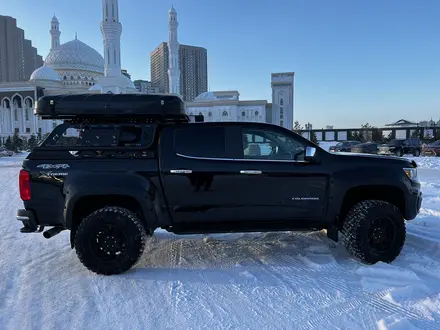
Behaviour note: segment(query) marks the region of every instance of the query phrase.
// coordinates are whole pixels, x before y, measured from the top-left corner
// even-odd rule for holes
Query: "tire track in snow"
[[[262,263],[266,273],[277,279],[277,282],[283,286],[288,287],[302,283],[308,283],[307,287],[319,288],[324,296],[330,292],[343,292],[348,297],[344,301],[321,308],[316,312],[317,314],[314,318],[307,314],[302,321],[314,326],[318,326],[330,318],[333,319],[350,311],[357,307],[367,305],[377,312],[384,313],[403,315],[409,319],[414,320],[421,323],[425,329],[436,329],[431,322],[425,320],[421,314],[384,300],[383,298],[390,290],[386,290],[372,294],[361,289],[350,289],[349,285],[339,277],[335,279],[333,270],[339,266],[335,262],[327,266],[318,264],[318,267],[305,267],[306,265],[301,266],[295,258],[288,258],[280,252],[272,249],[263,241],[259,244],[254,244],[253,249],[259,256],[269,255],[271,260],[276,264],[283,265],[283,267],[277,267],[272,265],[265,259],[259,259]],[[296,258],[303,259],[302,254]]]
[[[173,313],[173,316],[177,318],[175,321],[178,324],[182,324],[182,325],[186,323],[181,313],[178,313],[182,297],[181,293],[183,289],[183,283],[179,280],[171,280],[169,284],[169,288],[170,302]],[[170,246],[169,253],[169,258],[171,269],[169,270],[170,274],[178,269],[181,263],[181,255],[183,244],[181,239],[176,240],[172,240],[169,245]]]

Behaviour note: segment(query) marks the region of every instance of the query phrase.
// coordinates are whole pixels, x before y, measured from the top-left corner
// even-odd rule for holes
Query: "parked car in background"
[[[379,145],[378,143],[369,141],[370,142],[363,143],[356,145],[351,148],[351,152],[356,153],[378,154],[378,149]]]
[[[387,143],[380,145],[378,153],[380,155],[394,155],[400,157],[406,154],[411,154],[416,157],[420,156],[422,148],[422,142],[417,138],[410,138],[408,139],[394,139]]]
[[[353,141],[347,140],[349,141],[344,141],[340,142],[334,146],[331,146],[329,149],[330,152],[350,152],[352,147],[362,143],[359,141]]]
[[[422,154],[426,156],[440,156],[440,140],[438,140],[434,142],[429,144],[424,145],[422,149]]]
[[[0,147],[0,157],[5,156],[9,156],[9,157],[13,155],[13,151],[9,150],[5,148]]]

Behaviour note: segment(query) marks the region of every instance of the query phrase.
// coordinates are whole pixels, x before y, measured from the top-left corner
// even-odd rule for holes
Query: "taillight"
[[[30,175],[27,171],[23,170],[20,170],[19,177],[19,188],[20,196],[23,201],[29,201],[31,198]]]

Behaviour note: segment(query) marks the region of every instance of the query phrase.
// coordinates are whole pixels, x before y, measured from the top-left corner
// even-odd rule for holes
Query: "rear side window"
[[[187,127],[175,130],[174,138],[175,152],[179,154],[187,156],[211,158],[226,158],[225,129],[224,127],[208,127],[194,126],[191,124]]]
[[[44,143],[44,147],[67,147],[71,148],[80,147],[91,147],[95,148],[104,147],[150,147],[154,141],[155,129],[155,125],[133,125],[129,124],[125,125],[74,125],[64,124],[58,126]]]

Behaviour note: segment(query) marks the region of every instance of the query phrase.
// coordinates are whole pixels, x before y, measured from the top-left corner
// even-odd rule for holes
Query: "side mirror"
[[[312,161],[310,160],[314,159],[316,153],[316,149],[317,148],[308,146],[306,147],[305,156],[305,160],[308,161]]]

